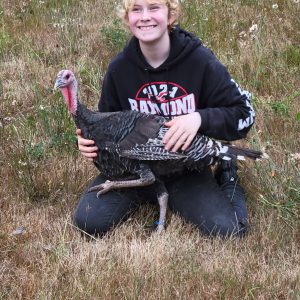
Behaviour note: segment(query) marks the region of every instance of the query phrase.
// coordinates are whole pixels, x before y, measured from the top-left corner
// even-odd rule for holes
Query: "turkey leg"
[[[109,191],[115,189],[125,188],[136,187],[148,186],[154,183],[156,179],[154,174],[153,173],[150,168],[144,165],[141,165],[141,168],[136,172],[139,177],[139,179],[130,180],[112,181],[108,180],[101,184],[95,186],[89,189],[88,192],[94,191],[98,191],[97,196],[97,197],[102,194],[104,194]]]
[[[156,185],[157,187],[157,195],[158,201],[160,208],[159,220],[157,224],[157,232],[160,233],[165,229],[165,224],[167,207],[168,199],[169,196],[166,188],[163,182],[158,180]]]

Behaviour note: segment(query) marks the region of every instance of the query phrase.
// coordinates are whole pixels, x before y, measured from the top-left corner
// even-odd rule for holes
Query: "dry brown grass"
[[[127,36],[113,16],[114,1],[37,0],[13,1],[3,0],[0,4],[0,156],[0,299],[237,299],[300,299],[299,259],[300,145],[300,87],[299,83],[300,39],[299,2],[291,0],[277,0],[278,8],[272,8],[273,2],[260,0],[226,1],[183,1],[182,23],[185,27],[201,36],[228,67],[235,78],[254,94],[254,103],[257,113],[256,125],[245,142],[253,147],[266,149],[271,159],[260,163],[241,165],[240,176],[247,192],[252,228],[244,240],[211,238],[204,236],[176,216],[169,214],[167,231],[159,237],[145,229],[156,218],[157,207],[145,206],[124,224],[102,239],[86,241],[72,224],[72,215],[78,196],[97,171],[79,156],[74,146],[74,127],[59,95],[53,93],[52,86],[57,71],[65,67],[73,69],[80,79],[81,95],[89,106],[95,108],[103,75],[109,61],[122,46]],[[16,234],[15,229],[24,227],[23,234]],[[256,31],[248,31],[255,23],[258,27]]]
[[[252,220],[253,230],[245,240],[230,240],[213,239],[201,236],[198,232],[175,216],[170,216],[170,223],[166,232],[160,236],[145,232],[144,225],[145,219],[153,217],[153,208],[147,206],[133,218],[115,230],[110,236],[94,241],[85,241],[71,225],[70,212],[64,205],[33,205],[21,206],[16,210],[6,210],[5,217],[12,218],[9,225],[2,229],[10,234],[20,223],[28,229],[22,236],[2,235],[2,250],[3,262],[1,270],[2,295],[10,299],[170,299],[296,299],[296,291],[299,286],[299,250],[296,245],[299,240],[295,231],[276,218],[276,214],[267,214],[261,209]]]

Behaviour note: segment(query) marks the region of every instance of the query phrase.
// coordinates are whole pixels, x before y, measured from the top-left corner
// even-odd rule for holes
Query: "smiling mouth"
[[[150,26],[141,26],[137,27],[141,30],[145,30],[144,31],[150,30],[156,27],[156,25],[152,25]]]

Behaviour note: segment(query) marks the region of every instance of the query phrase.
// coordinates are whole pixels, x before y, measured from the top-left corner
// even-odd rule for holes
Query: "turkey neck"
[[[90,138],[89,133],[87,129],[91,125],[96,122],[96,113],[87,108],[84,104],[77,100],[77,109],[72,115],[76,125],[76,127],[81,129],[83,137],[86,138]],[[99,114],[98,112],[98,116],[97,120],[99,120]]]
[[[89,132],[91,128],[95,126],[94,124],[98,123],[98,128],[100,124],[104,124],[112,115],[117,114],[117,112],[113,113],[107,112],[106,113],[97,111],[92,111],[79,101],[77,99],[77,109],[73,114],[72,112],[72,116],[75,122],[77,128],[80,128],[82,132],[82,136],[85,138],[91,139],[92,138]]]

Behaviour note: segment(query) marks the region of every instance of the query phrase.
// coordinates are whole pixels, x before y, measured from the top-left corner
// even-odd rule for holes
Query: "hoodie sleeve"
[[[216,58],[208,63],[205,70],[202,92],[200,96],[200,106],[197,111],[200,113],[202,121],[199,131],[204,134],[213,138],[231,141],[243,138],[245,137],[253,124],[255,119],[255,113],[251,104],[251,95],[249,92],[242,90],[239,86],[230,76],[227,70]]]
[[[121,111],[122,109],[120,104],[118,100],[118,97],[116,92],[117,90],[114,83],[110,70],[108,70],[104,78],[102,86],[102,91],[98,105],[98,110],[101,112],[110,112]]]

